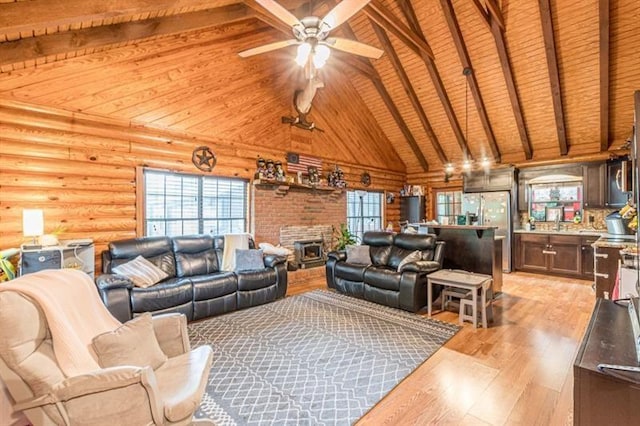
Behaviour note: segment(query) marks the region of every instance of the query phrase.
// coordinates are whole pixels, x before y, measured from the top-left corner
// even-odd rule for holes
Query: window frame
[[[446,188],[434,190],[434,219],[438,221],[438,223],[442,223],[441,217],[448,217],[450,226],[457,224],[457,216],[462,214],[462,203],[463,193],[462,189]],[[439,203],[439,196],[442,194],[452,197],[447,199],[447,203],[443,204]],[[439,215],[439,205],[446,205],[446,210],[450,214]],[[459,201],[455,202],[455,193],[459,193]],[[458,207],[456,214],[456,206]]]
[[[243,221],[243,232],[249,232],[250,222],[249,201],[250,191],[249,180],[244,178],[221,176],[206,175],[173,170],[159,169],[137,166],[136,171],[136,237],[142,237],[147,236],[147,228],[148,222],[147,213],[147,184],[146,173],[154,173],[168,175],[193,177],[197,179],[198,185],[198,213],[197,217],[198,225],[198,233],[202,234],[206,233],[204,224],[208,221],[234,220],[233,218],[212,218],[204,216],[204,197],[203,189],[205,180],[239,181],[243,183],[243,217],[234,219]],[[167,223],[166,216],[163,222]],[[216,236],[219,232],[212,234]]]
[[[379,227],[372,228],[374,229],[384,229],[383,223],[385,216],[385,212],[384,191],[369,190],[346,190],[346,224],[351,233],[355,235],[358,242],[362,242],[362,237],[365,232],[372,230],[371,227],[365,227],[365,222],[379,219]],[[371,215],[365,215],[365,199],[374,194],[377,195],[378,199],[376,203],[366,203],[367,206],[375,205],[379,205],[379,216]],[[350,198],[351,196],[359,198],[354,201],[359,202],[360,216],[349,216],[350,206]],[[353,229],[352,224],[353,219],[360,219],[360,229]],[[361,198],[358,193],[365,193]]]

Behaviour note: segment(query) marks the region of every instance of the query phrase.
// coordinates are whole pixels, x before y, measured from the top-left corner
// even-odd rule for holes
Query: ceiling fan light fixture
[[[330,51],[329,47],[323,44],[320,44],[315,47],[313,54],[313,63],[316,68],[320,68],[324,66],[330,56]]]
[[[311,53],[312,47],[309,43],[305,42],[299,45],[297,51],[297,55],[295,59],[295,61],[300,67],[304,67],[307,63],[309,56]]]

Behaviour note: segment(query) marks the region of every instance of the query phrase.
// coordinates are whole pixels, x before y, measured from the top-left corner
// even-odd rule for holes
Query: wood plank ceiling
[[[325,133],[313,132],[313,139],[322,142],[322,157],[408,173],[409,181],[428,172],[441,173],[444,163],[487,158],[499,165],[594,155],[623,144],[630,134],[633,120],[633,91],[640,88],[640,2],[635,0],[374,0],[335,32],[384,49],[383,58],[371,61],[335,51],[321,75],[326,87],[318,91],[310,117]],[[126,0],[0,1],[0,97],[139,122],[146,125],[284,149],[291,130],[280,123],[280,116],[292,114],[292,92],[305,84],[291,60],[295,47],[241,60],[237,51],[289,37],[286,28],[252,0]],[[279,1],[299,18],[313,12],[322,17],[336,1]]]

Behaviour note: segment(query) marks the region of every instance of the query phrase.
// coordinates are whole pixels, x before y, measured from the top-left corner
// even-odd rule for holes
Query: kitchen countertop
[[[599,236],[600,238],[592,244],[592,247],[597,248],[618,248],[622,249],[634,246],[636,246],[635,235],[621,235],[609,234],[603,230],[591,230],[587,229],[577,230],[563,230],[559,231],[549,230],[535,230],[529,231],[522,229],[516,229],[513,233],[528,234],[557,235],[590,236]]]
[[[594,236],[598,236],[609,235],[603,230],[589,230],[585,229],[581,230],[562,230],[558,231],[552,230],[535,230],[515,229],[513,233],[520,233],[543,234],[558,234],[563,235]],[[635,238],[632,234],[628,236]]]

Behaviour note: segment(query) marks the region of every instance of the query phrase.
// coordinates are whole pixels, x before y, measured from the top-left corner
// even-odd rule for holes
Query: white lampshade
[[[326,63],[331,53],[329,48],[325,45],[319,44],[315,48],[313,59],[314,65],[318,69],[323,67]]]
[[[297,55],[295,59],[295,61],[298,65],[302,67],[306,65],[307,62],[312,49],[311,45],[310,44],[305,42],[299,45],[297,51]]]
[[[38,237],[44,234],[44,229],[43,210],[39,209],[23,209],[23,233],[25,237]]]

